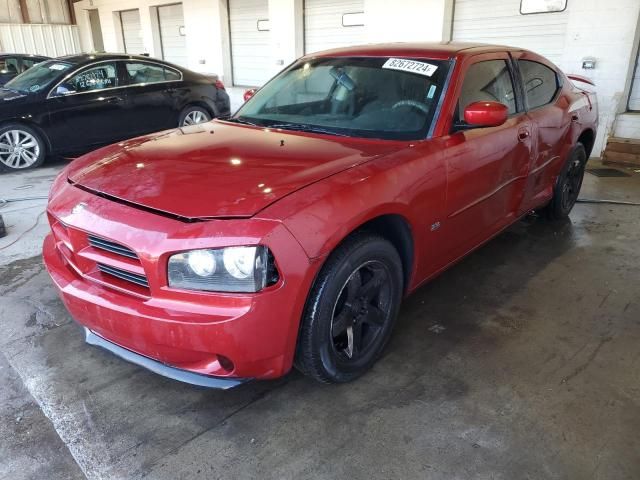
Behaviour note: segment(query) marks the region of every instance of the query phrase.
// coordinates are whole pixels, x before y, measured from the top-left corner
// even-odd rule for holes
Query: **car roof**
[[[120,53],[84,53],[80,54],[76,54],[63,56],[56,58],[58,60],[74,64],[74,65],[78,66],[90,63],[95,61],[110,60],[141,60],[150,61],[163,64],[177,68],[179,67],[162,60],[142,55],[135,55]]]
[[[361,45],[357,46],[333,49],[305,55],[305,58],[320,57],[345,56],[371,56],[390,57],[394,56],[405,57],[421,57],[437,59],[447,59],[458,56],[463,53],[471,53],[475,54],[502,51],[523,50],[517,48],[505,46],[468,42],[459,42],[448,41],[444,42],[405,42]]]
[[[36,54],[22,53],[0,53],[0,58],[12,57],[31,58],[40,58],[47,59],[52,58],[45,55]]]

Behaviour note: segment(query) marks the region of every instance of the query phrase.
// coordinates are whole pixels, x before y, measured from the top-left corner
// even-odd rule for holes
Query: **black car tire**
[[[200,123],[203,123],[211,120],[212,116],[208,110],[203,107],[195,105],[191,105],[184,108],[180,114],[179,119],[179,127],[182,127]]]
[[[349,238],[331,254],[316,279],[309,295],[301,323],[296,354],[295,366],[308,376],[325,383],[344,383],[355,379],[367,371],[378,359],[389,339],[398,314],[403,290],[403,271],[399,254],[390,242],[376,234],[360,233]]]
[[[47,153],[46,145],[40,133],[33,128],[23,124],[15,123],[0,125],[0,171],[11,172],[35,168],[41,165],[44,161]],[[17,157],[11,155],[8,149],[18,147],[22,149]],[[12,153],[17,151],[12,149]]]
[[[567,218],[576,202],[579,195],[584,176],[587,157],[585,148],[581,143],[577,143],[573,149],[569,153],[568,158],[557,180],[553,192],[553,198],[545,208],[545,214],[551,220],[559,220]]]

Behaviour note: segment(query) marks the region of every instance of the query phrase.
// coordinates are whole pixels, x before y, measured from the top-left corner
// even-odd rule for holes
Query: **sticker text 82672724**
[[[412,60],[396,58],[389,58],[382,66],[382,68],[403,71],[413,73],[430,77],[434,74],[438,67],[435,65],[423,62]]]

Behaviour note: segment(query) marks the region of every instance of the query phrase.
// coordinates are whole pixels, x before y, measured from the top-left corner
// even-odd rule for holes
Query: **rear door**
[[[179,108],[178,104],[179,100],[178,90],[182,84],[182,75],[178,70],[150,61],[133,60],[121,62],[123,74],[127,88],[127,111],[126,122],[129,123],[132,136],[143,134],[178,126]]]
[[[445,138],[448,147],[444,152],[448,178],[446,209],[446,217],[442,223],[443,232],[450,259],[459,257],[501,229],[516,216],[522,201],[525,182],[531,159],[531,122],[524,111],[509,55],[505,53],[476,55],[465,61],[454,94],[458,100],[456,111],[452,112],[454,125],[449,136]],[[491,101],[503,103],[508,107],[509,117],[503,125],[483,128],[465,128],[463,112],[466,106],[476,101]]]
[[[523,203],[522,211],[540,206],[541,203],[551,196],[555,176],[559,170],[562,160],[566,155],[566,149],[571,146],[566,142],[572,121],[571,115],[568,111],[568,100],[560,98],[561,86],[559,82],[560,78],[550,64],[545,64],[543,59],[536,55],[528,52],[518,52],[513,54],[516,59],[522,86],[527,113],[532,123],[533,150],[532,154],[533,160],[526,188],[526,197]]]
[[[118,74],[117,61],[104,61],[83,68],[67,80],[52,89],[47,100],[47,108],[49,112],[52,137],[56,139],[56,149],[67,151],[82,151],[98,145],[109,143],[131,136],[124,118],[126,103],[126,92],[122,85],[122,79]]]

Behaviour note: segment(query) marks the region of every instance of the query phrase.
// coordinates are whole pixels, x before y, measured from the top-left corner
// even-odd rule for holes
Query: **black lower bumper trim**
[[[196,373],[169,366],[162,363],[119,346],[107,340],[85,327],[84,326],[85,338],[86,343],[103,348],[115,355],[129,362],[147,369],[155,373],[181,382],[204,387],[227,390],[233,388],[249,381],[250,379],[215,377]]]

